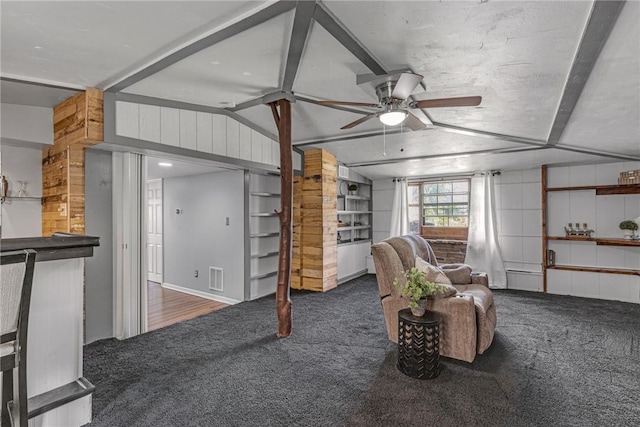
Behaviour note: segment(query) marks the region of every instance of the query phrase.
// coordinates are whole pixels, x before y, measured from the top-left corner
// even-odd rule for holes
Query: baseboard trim
[[[362,276],[368,273],[368,269],[364,269],[352,274],[344,277],[338,280],[338,285],[342,284],[349,281]]]
[[[163,283],[160,285],[164,288],[207,299],[220,302],[231,305],[237,304],[241,302],[237,300],[222,296],[210,294],[205,292],[184,287],[168,283]]]

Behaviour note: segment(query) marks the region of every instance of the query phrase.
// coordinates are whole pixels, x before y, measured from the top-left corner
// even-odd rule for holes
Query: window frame
[[[450,179],[424,180],[407,183],[410,186],[418,187],[419,203],[412,203],[408,200],[408,209],[414,208],[418,207],[420,222],[419,231],[419,235],[427,239],[461,240],[466,242],[468,235],[468,225],[470,213],[471,195],[471,182],[470,178],[452,178]],[[468,191],[465,193],[468,195],[467,210],[467,226],[463,227],[455,226],[424,226],[424,217],[424,195],[429,193],[423,193],[423,185],[460,182],[461,181],[467,181]],[[435,193],[435,195],[444,194],[454,194],[453,191],[449,193]],[[445,215],[451,217],[455,215]]]

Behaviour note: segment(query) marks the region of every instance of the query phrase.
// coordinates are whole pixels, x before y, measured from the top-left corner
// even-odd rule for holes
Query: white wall
[[[506,171],[495,177],[497,230],[508,279],[508,288],[533,291],[542,291],[543,287],[542,272],[542,215],[541,192],[541,168],[524,170]]]
[[[244,301],[244,171],[235,170],[178,178],[165,179],[163,183],[164,249],[164,281],[169,284],[191,289],[196,291],[237,301]],[[224,268],[224,290],[220,292],[209,289],[209,266]],[[181,209],[181,214],[176,214],[176,209]],[[193,274],[198,269],[198,278]],[[229,217],[229,225],[225,224]]]
[[[29,106],[1,103],[0,126],[2,139],[49,145],[53,143],[53,109],[51,108]]]
[[[1,156],[1,174],[5,176],[9,184],[9,196],[17,196],[20,186],[19,181],[27,181],[26,196],[42,197],[42,151],[38,149],[14,146],[3,144],[0,148]],[[41,228],[42,207],[40,201],[35,199],[26,199],[22,200],[8,199],[2,205],[1,212],[2,238],[31,237],[38,237],[42,235]]]
[[[114,307],[113,278],[113,256],[112,191],[112,157],[111,152],[88,148],[85,153],[85,219],[86,235],[100,237],[100,246],[95,248],[93,257],[85,259],[85,330],[86,344],[99,339],[113,337],[113,317]]]
[[[594,190],[548,192],[548,235],[553,236],[564,236],[563,226],[570,222],[588,223],[589,227],[595,229],[594,237],[605,237],[622,238],[622,233],[617,226],[623,219],[634,219],[640,216],[640,195],[620,195],[596,196]],[[553,293],[640,303],[640,277],[627,275],[555,270],[548,270],[547,279],[547,291]],[[604,267],[640,270],[640,247],[601,246],[591,242],[561,241],[549,241],[549,249],[556,251],[556,265]],[[617,184],[618,172],[640,169],[640,162],[622,162],[606,164],[548,168],[548,187],[603,185]]]
[[[390,232],[391,212],[393,202],[395,185],[392,178],[373,181],[372,185],[373,229],[373,243],[379,242],[389,237]]]

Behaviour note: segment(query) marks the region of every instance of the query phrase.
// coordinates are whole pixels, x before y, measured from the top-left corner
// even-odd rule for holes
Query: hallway
[[[172,290],[162,288],[159,283],[148,281],[148,331],[155,330],[176,323],[202,315],[227,307],[227,304],[198,297]]]

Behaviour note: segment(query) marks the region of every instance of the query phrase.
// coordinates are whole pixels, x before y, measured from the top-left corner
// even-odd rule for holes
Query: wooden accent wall
[[[84,184],[85,179],[84,148],[102,142],[103,138],[103,92],[97,89],[89,88],[86,92],[75,95],[54,108],[54,145],[43,149],[42,174],[43,185],[42,230],[43,236],[49,236],[56,232],[85,233],[85,193]]]
[[[304,176],[301,180],[299,217],[296,213],[295,184],[294,185],[294,243],[296,239],[296,229],[299,236],[299,244],[298,248],[294,245],[294,263],[296,258],[296,248],[300,254],[300,267],[296,279],[292,279],[292,288],[316,291],[326,291],[337,287],[337,160],[333,155],[324,150],[313,150],[305,152]],[[296,270],[292,264],[292,278],[296,276]],[[300,282],[297,288],[294,283]],[[298,217],[300,222],[295,222]]]
[[[97,144],[103,141],[103,131],[104,127],[103,110],[103,91],[93,88],[88,88],[85,92],[76,94],[54,107],[54,146],[63,149],[70,145],[77,144],[81,144],[85,146]]]
[[[292,209],[293,207],[292,218],[293,229],[292,234],[292,249],[291,272],[291,289],[301,289],[302,287],[301,273],[302,261],[301,257],[302,253],[301,246],[302,233],[301,210],[302,186],[302,176],[295,176],[293,180],[293,200]]]

